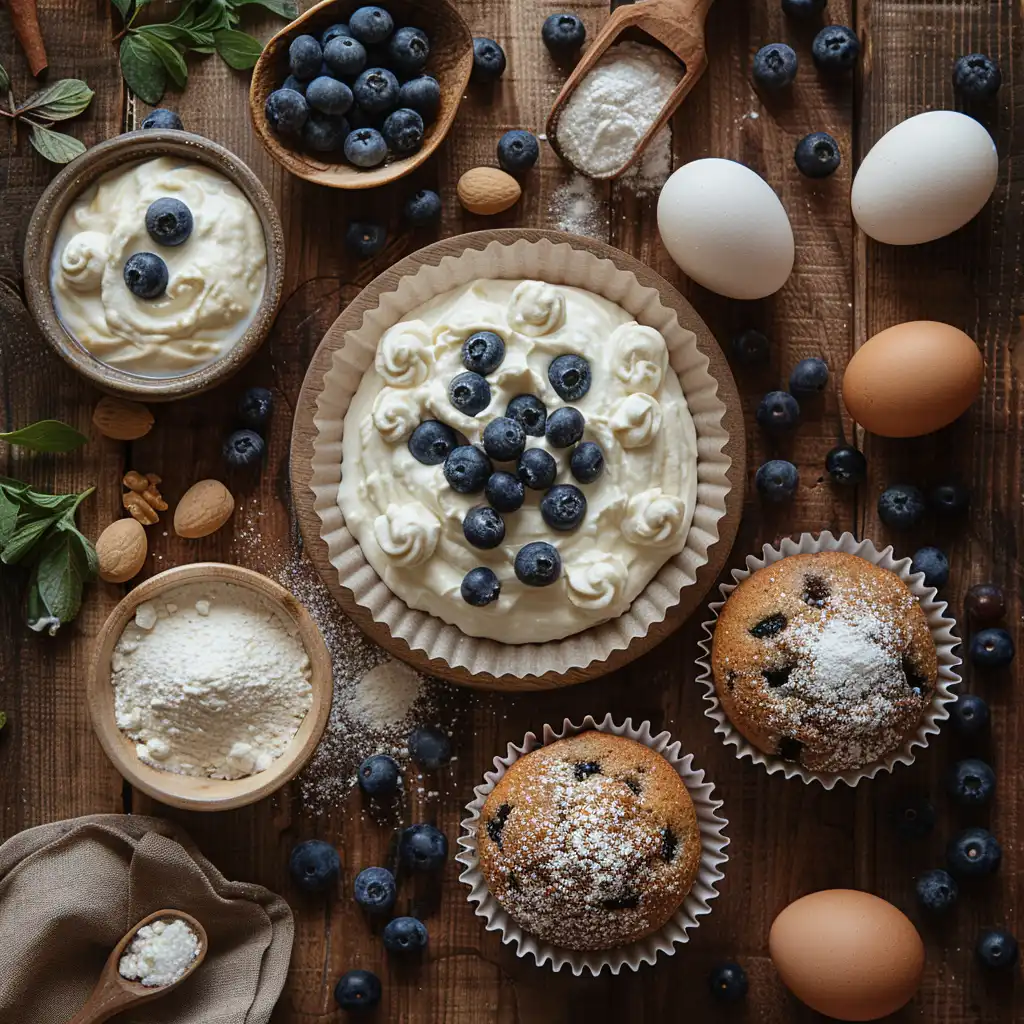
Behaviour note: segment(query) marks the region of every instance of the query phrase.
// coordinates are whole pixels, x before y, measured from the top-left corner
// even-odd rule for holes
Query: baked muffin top
[[[498,783],[484,804],[478,837],[479,862],[490,891],[523,929],[552,944],[576,950],[606,949],[627,944],[659,929],[676,911],[694,883],[702,848],[695,809],[682,778],[663,757],[639,742],[593,730],[552,743],[517,759]]]
[[[840,551],[789,556],[750,575],[728,598],[717,620],[712,647],[712,667],[718,696],[730,721],[755,747],[815,771],[835,772],[867,766],[899,747],[915,731],[932,696],[937,679],[937,657],[930,631],[917,599],[898,576],[859,557]]]

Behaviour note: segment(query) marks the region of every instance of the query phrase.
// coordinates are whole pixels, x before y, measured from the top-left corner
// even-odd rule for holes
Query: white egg
[[[657,212],[660,235],[671,257],[691,279],[713,291],[734,299],[759,299],[778,291],[787,280],[794,264],[794,237],[787,214],[775,192],[764,179],[740,163],[718,158],[693,160],[673,173],[661,191]]]
[[[890,129],[865,156],[854,179],[851,198],[853,214],[862,231],[878,241],[895,245],[913,245],[937,239],[957,230],[978,214],[991,195],[997,181],[998,159],[995,146],[987,130],[974,119],[957,111],[929,111],[913,116]]]

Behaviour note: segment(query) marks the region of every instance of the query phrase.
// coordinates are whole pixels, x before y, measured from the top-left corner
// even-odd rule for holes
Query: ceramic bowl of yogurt
[[[282,294],[285,244],[280,220],[270,196],[254,173],[232,153],[207,139],[186,132],[146,130],[128,133],[93,147],[61,172],[44,192],[32,216],[26,237],[24,261],[28,306],[47,340],[68,363],[106,392],[145,401],[171,400],[207,390],[231,376],[252,356],[268,335]]]

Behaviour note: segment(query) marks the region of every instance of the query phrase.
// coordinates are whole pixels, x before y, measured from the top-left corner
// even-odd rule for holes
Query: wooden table
[[[992,579],[1013,595],[1011,624],[1020,627],[1021,451],[1024,431],[1019,254],[1024,235],[1019,172],[1024,133],[1018,132],[1021,19],[1014,0],[829,0],[831,21],[856,25],[865,48],[861,71],[853,82],[821,84],[809,63],[810,30],[784,20],[776,0],[717,0],[707,24],[710,67],[673,125],[675,163],[711,155],[739,159],[765,176],[783,198],[797,236],[797,268],[781,293],[760,303],[730,303],[686,283],[658,243],[654,200],[601,188],[607,240],[637,256],[681,286],[721,340],[742,326],[762,327],[774,341],[771,371],[759,379],[741,376],[753,468],[777,450],[753,426],[752,412],[762,391],[781,385],[797,358],[823,355],[836,376],[857,344],[886,326],[915,318],[943,319],[966,330],[985,351],[985,389],[968,417],[938,436],[900,443],[859,436],[871,466],[869,483],[854,495],[834,491],[823,474],[824,453],[852,429],[834,393],[780,452],[798,464],[803,482],[793,505],[766,511],[752,494],[731,564],[766,541],[804,530],[853,530],[908,552],[923,542],[944,544],[955,569],[947,593],[957,616],[969,584]],[[719,745],[694,684],[697,620],[649,655],[612,677],[573,689],[507,699],[456,694],[464,723],[438,819],[454,842],[462,807],[495,753],[541,723],[610,710],[672,729],[721,788],[732,841],[722,896],[687,948],[655,968],[616,978],[574,979],[518,959],[480,926],[450,863],[427,961],[420,968],[394,971],[348,899],[325,909],[297,899],[293,970],[274,1019],[282,1024],[337,1019],[330,994],[336,976],[355,965],[381,972],[387,993],[377,1020],[454,1024],[616,1020],[793,1022],[817,1019],[787,996],[767,959],[766,938],[774,914],[808,890],[846,885],[875,891],[915,916],[912,876],[941,862],[944,841],[960,820],[941,793],[941,777],[957,748],[944,737],[896,776],[830,792],[769,776]],[[455,181],[470,166],[493,163],[497,137],[514,125],[540,131],[563,74],[541,48],[539,24],[557,6],[536,0],[465,0],[461,6],[474,31],[500,39],[509,54],[509,71],[493,95],[471,89],[442,154],[412,180],[367,196],[330,192],[288,177],[263,153],[248,124],[245,78],[213,58],[192,67],[187,92],[167,97],[189,127],[227,145],[245,159],[273,192],[284,220],[288,249],[286,298],[272,337],[241,378],[216,393],[160,409],[157,429],[131,446],[97,438],[75,456],[34,456],[3,450],[3,471],[61,491],[100,485],[81,515],[91,536],[120,512],[118,478],[126,468],[161,472],[172,503],[193,479],[222,473],[219,450],[235,395],[246,385],[271,383],[279,397],[267,468],[257,484],[239,490],[239,509],[230,528],[197,543],[152,530],[148,572],[206,557],[267,569],[291,553],[298,534],[290,510],[286,458],[290,414],[308,359],[327,326],[368,279],[427,240],[399,229],[394,207],[413,185],[437,187],[445,200],[443,236],[495,224],[463,214],[455,199]],[[0,704],[10,719],[0,738],[1,839],[35,824],[94,812],[151,811],[181,820],[227,876],[259,882],[294,897],[286,875],[286,853],[300,838],[326,836],[343,851],[346,890],[357,870],[384,857],[391,834],[360,818],[358,795],[330,814],[312,818],[293,788],[246,810],[206,817],[168,811],[129,791],[102,754],[86,714],[83,671],[92,639],[122,588],[94,583],[80,619],[52,640],[25,629],[17,589],[5,573],[0,606]],[[853,228],[847,196],[856,161],[883,132],[909,114],[955,105],[949,77],[955,56],[973,50],[995,55],[1004,70],[1004,88],[985,120],[998,145],[1002,167],[994,197],[976,221],[949,239],[910,250],[873,245]],[[1024,987],[991,986],[971,960],[977,929],[999,923],[1021,933],[1024,704],[966,669],[966,685],[992,701],[999,790],[990,820],[1006,851],[999,878],[963,900],[948,928],[925,928],[929,966],[919,996],[897,1019],[950,1023],[1024,1020]],[[138,122],[145,110],[123,90],[110,40],[117,28],[104,0],[40,0],[53,75],[83,77],[98,91],[90,112],[70,129],[92,144]],[[44,348],[16,343],[6,328],[0,334],[3,429],[53,415],[87,429],[97,394]],[[879,490],[898,479],[927,485],[959,472],[974,488],[969,525],[890,538],[874,511]],[[0,274],[17,287],[21,240],[32,205],[54,171],[23,142],[15,152],[4,126],[0,189]],[[781,39],[792,41],[804,62],[792,97],[767,106],[750,86],[750,59],[760,44]],[[520,203],[496,223],[555,227],[549,206],[568,173],[547,147]],[[907,846],[886,825],[892,799],[915,790],[932,793],[941,821],[931,838]],[[821,128],[839,139],[844,161],[835,177],[817,185],[800,177],[791,158],[798,137]],[[373,263],[356,264],[343,253],[341,234],[356,211],[390,220],[391,242]],[[706,972],[723,958],[737,958],[751,975],[746,1009],[717,1011],[705,990]],[[22,96],[29,91],[23,58],[13,49],[6,10],[0,13],[0,56]],[[607,14],[607,2],[575,3],[592,33]],[[435,814],[413,797],[408,815]],[[255,23],[268,36],[273,20]]]

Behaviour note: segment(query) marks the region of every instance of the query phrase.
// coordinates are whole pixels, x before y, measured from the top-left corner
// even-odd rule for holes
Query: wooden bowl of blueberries
[[[387,0],[386,6],[364,6],[356,0],[323,0],[287,26],[267,44],[254,70],[250,94],[251,117],[258,137],[275,160],[297,177],[334,188],[361,189],[387,184],[411,172],[429,157],[449,131],[473,69],[473,37],[464,19],[449,0]]]

